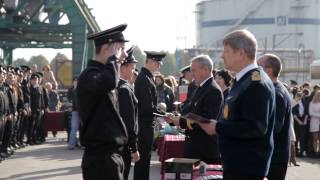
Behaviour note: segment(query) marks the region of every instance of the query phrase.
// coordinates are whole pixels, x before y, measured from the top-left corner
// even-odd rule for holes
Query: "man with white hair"
[[[223,96],[221,90],[215,81],[212,74],[213,66],[212,60],[209,56],[205,55],[200,55],[192,59],[191,66],[191,71],[195,82],[198,87],[195,92],[191,98],[189,106],[182,110],[182,115],[185,115],[189,113],[193,113],[209,119],[217,119],[221,111],[223,103]],[[182,118],[180,116],[170,117],[169,123],[173,122],[176,125],[186,130],[185,132],[186,136],[184,148],[184,158],[196,158],[201,160],[209,164],[216,164],[220,163],[219,153],[218,148],[217,136],[213,135],[209,135],[205,133],[198,124],[193,123],[186,119]]]

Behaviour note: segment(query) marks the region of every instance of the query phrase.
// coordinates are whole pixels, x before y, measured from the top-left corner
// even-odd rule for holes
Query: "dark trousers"
[[[36,132],[38,140],[43,141],[45,141],[46,133],[44,129],[44,114],[42,113],[40,113],[39,122],[38,129],[37,127],[37,132]]]
[[[201,142],[201,138],[188,138],[187,136],[185,141],[184,148],[184,158],[200,159],[202,161],[208,164],[221,164],[221,160],[219,157],[218,147],[217,149],[216,147],[218,146],[217,141],[214,141],[208,142],[208,140],[204,141]],[[206,147],[207,148],[201,148],[206,144],[203,142],[207,142],[208,143]],[[212,144],[216,146],[214,148],[212,145]],[[211,145],[208,144],[211,143]]]
[[[85,150],[82,161],[82,171],[83,179],[86,180],[123,180],[123,176],[124,166],[122,158],[120,154],[116,153],[109,152],[99,153],[89,153]]]
[[[139,161],[135,163],[134,170],[134,180],[149,180],[150,163],[152,147],[153,144],[154,132],[152,124],[147,124],[140,123],[142,124],[139,124],[138,145],[138,150],[140,154],[140,159]]]
[[[11,144],[14,145],[17,143],[18,132],[20,128],[20,119],[16,116],[14,116],[13,121],[13,128],[12,133]]]
[[[28,122],[27,129],[27,143],[30,143],[32,141],[33,131],[35,123],[35,120],[31,117],[30,117]]]
[[[127,146],[124,151],[121,153],[124,163],[124,180],[128,180],[129,172],[130,172],[131,162],[131,153],[128,148]]]
[[[21,119],[20,128],[18,135],[18,142],[23,143],[23,140],[26,133],[27,135],[28,123],[29,122],[28,119],[30,117],[22,115],[21,115]]]
[[[223,180],[263,180],[264,178],[265,177],[254,176],[239,174],[232,173],[228,172],[223,172]]]
[[[12,136],[13,122],[12,120],[9,121],[8,119],[5,124],[5,128],[4,132],[3,141],[1,152],[7,152],[7,149],[10,145],[11,140]]]
[[[0,151],[1,149],[3,138],[4,133],[5,121],[3,117],[4,116],[0,116]]]
[[[287,171],[288,163],[281,163],[279,164],[271,164],[267,178],[269,179],[267,180],[285,180],[286,173]]]
[[[294,124],[294,128],[296,135],[296,151],[300,157],[302,155],[303,151],[307,151],[307,142],[305,136],[306,138],[307,128],[305,125],[299,125],[296,121]],[[298,148],[297,143],[298,145],[298,141],[300,144],[300,148]]]
[[[31,117],[32,121],[31,119],[31,126],[30,124],[31,128],[30,131],[31,141],[34,142],[37,140],[37,131],[39,128],[40,124],[41,112],[39,111],[34,111],[33,113],[32,111]]]

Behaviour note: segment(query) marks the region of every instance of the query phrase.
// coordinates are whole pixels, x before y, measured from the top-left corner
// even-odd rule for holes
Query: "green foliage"
[[[138,62],[137,64],[137,68],[140,69],[145,63],[146,56],[144,55],[142,50],[137,46],[136,46],[134,50],[133,55]]]
[[[59,53],[56,54],[56,55],[52,60],[50,64],[51,68],[53,72],[56,72],[57,66],[59,67],[61,64],[62,63],[66,61],[67,60],[68,60],[67,56],[63,54]]]
[[[163,74],[167,76],[170,75],[174,75],[176,71],[176,62],[175,55],[168,52],[165,53],[167,53],[166,57],[162,60],[163,62],[163,64],[161,68],[160,69],[161,74]]]
[[[19,58],[13,61],[13,65],[14,67],[18,67],[22,65],[29,65],[27,60],[23,58]]]
[[[163,60],[163,65],[162,65],[160,70],[162,74],[167,75],[174,75],[176,72],[176,60],[175,55],[168,52],[167,53],[166,51],[167,55]],[[146,56],[142,50],[141,50],[137,45],[134,50],[134,56],[138,62],[137,64],[137,68],[140,70],[144,65],[146,60]]]
[[[41,71],[42,67],[47,64],[49,64],[49,63],[45,56],[41,55],[37,55],[39,56],[32,56],[29,61],[29,64],[30,66],[34,64],[37,64],[38,68],[38,71]]]

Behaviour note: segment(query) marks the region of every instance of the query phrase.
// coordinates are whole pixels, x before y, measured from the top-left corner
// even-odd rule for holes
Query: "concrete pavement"
[[[0,163],[0,179],[29,180],[41,179],[52,180],[77,180],[82,179],[80,166],[83,150],[79,149],[71,150],[67,150],[66,139],[66,134],[60,131],[56,139],[50,135],[47,139],[47,142],[41,145],[36,145],[17,150],[15,154],[8,159]],[[287,180],[320,180],[320,159],[299,158],[298,163],[302,166],[298,167],[288,167]],[[151,165],[150,180],[160,180],[160,163],[157,154],[153,153]],[[132,179],[132,170],[129,178]]]

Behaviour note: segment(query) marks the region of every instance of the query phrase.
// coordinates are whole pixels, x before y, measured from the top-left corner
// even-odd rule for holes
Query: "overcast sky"
[[[127,23],[128,26],[124,33],[125,37],[131,41],[127,46],[128,47],[133,44],[138,46],[144,50],[157,50],[155,51],[166,50],[172,52],[177,48],[191,47],[195,45],[195,4],[200,0],[102,0],[84,0],[91,9],[92,7],[92,13],[95,17],[97,22],[102,30],[115,26],[122,23]],[[49,61],[59,52],[67,55],[71,60],[71,49],[61,49],[57,50],[49,49],[28,49],[18,49],[14,51],[14,59],[25,57],[24,58],[28,59],[33,55],[37,55],[42,54],[46,56]]]

